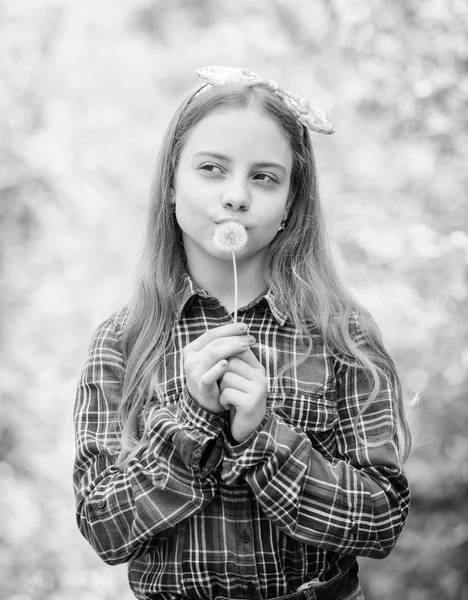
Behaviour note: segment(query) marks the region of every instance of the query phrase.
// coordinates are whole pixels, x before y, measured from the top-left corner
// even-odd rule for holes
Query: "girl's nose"
[[[249,192],[245,184],[233,182],[225,192],[222,199],[222,203],[224,207],[236,211],[244,211],[248,209],[250,205],[250,197]]]

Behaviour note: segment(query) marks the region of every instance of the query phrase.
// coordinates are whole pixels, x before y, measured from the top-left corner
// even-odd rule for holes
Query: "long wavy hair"
[[[189,93],[174,114],[164,135],[156,165],[150,203],[145,244],[135,288],[122,338],[126,367],[123,396],[118,415],[121,431],[121,445],[117,463],[123,467],[147,442],[140,432],[141,416],[156,394],[161,397],[160,385],[165,355],[170,346],[179,296],[182,291],[185,257],[180,231],[170,201],[170,194],[182,149],[192,129],[206,116],[221,109],[254,107],[271,118],[277,123],[290,143],[293,154],[293,165],[290,184],[290,207],[286,229],[276,236],[269,246],[264,277],[267,284],[304,338],[312,340],[305,323],[313,323],[321,334],[326,345],[342,363],[362,368],[371,384],[371,391],[356,420],[376,397],[384,380],[390,380],[395,390],[395,407],[397,430],[389,435],[396,435],[402,459],[406,460],[410,450],[411,438],[405,414],[400,381],[395,365],[385,349],[375,323],[369,314],[343,286],[331,258],[319,196],[314,155],[309,134],[281,100],[262,83],[249,86],[229,85],[215,87],[202,85]],[[354,335],[350,325],[358,322],[360,336]]]

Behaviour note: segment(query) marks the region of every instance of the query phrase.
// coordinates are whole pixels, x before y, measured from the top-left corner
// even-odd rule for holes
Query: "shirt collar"
[[[268,303],[273,316],[280,326],[284,326],[287,320],[288,316],[286,312],[282,307],[275,296],[273,292],[270,288],[263,297],[267,300]]]
[[[198,288],[187,272],[183,272],[182,277],[181,285],[181,289],[176,300],[176,317],[178,321],[181,317],[183,312],[187,304],[191,298],[197,295],[205,295],[202,290]]]
[[[182,276],[182,288],[177,301],[176,316],[178,320],[182,317],[183,312],[190,300],[196,296],[208,299],[213,297],[205,290],[196,284],[187,272],[184,272]],[[259,303],[262,299],[266,300],[273,316],[280,326],[284,326],[287,320],[287,314],[277,300],[273,292],[270,287],[266,292],[261,294],[244,308],[249,308]]]

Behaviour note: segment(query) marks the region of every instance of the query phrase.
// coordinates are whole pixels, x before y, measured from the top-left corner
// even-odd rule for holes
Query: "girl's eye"
[[[266,173],[259,173],[255,174],[254,179],[263,183],[269,184],[278,183],[277,179],[271,175],[270,175]]]
[[[200,169],[209,173],[212,173],[219,174],[223,172],[220,166],[211,163],[207,163],[202,165],[201,165]]]

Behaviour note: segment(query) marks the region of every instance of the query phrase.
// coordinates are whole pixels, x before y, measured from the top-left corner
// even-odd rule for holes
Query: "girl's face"
[[[218,224],[228,220],[237,220],[246,227],[248,238],[247,245],[235,254],[241,260],[264,254],[277,233],[282,220],[287,217],[288,201],[293,155],[289,142],[276,122],[255,108],[227,108],[210,114],[201,120],[190,132],[181,153],[175,175],[173,193],[177,220],[182,232],[185,251],[189,264],[209,265],[212,259],[231,260],[230,253],[218,250],[213,243],[213,234]]]

